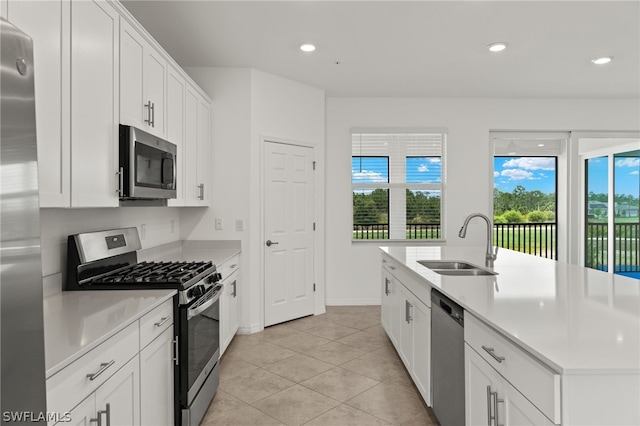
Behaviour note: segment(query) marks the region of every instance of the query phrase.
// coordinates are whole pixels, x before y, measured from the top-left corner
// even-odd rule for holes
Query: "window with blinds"
[[[442,204],[444,173],[443,156],[446,134],[442,133],[352,133],[352,164],[353,218],[352,241],[371,240],[442,240]]]

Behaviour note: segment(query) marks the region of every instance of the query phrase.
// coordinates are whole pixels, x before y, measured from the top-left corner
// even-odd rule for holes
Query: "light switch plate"
[[[236,231],[243,231],[243,220],[241,219],[236,219]]]

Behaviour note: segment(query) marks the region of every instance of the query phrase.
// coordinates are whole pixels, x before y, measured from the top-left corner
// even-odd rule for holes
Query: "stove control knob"
[[[196,298],[204,294],[203,286],[197,285],[188,291],[188,296],[192,298]]]
[[[221,274],[217,272],[216,272],[207,277],[206,282],[209,284],[213,284],[221,280],[222,278]]]

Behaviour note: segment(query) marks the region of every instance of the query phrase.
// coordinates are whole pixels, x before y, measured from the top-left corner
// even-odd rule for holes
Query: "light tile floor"
[[[352,306],[348,307],[327,307],[327,314],[307,317],[267,328],[262,332],[250,335],[237,335],[221,359],[220,386],[202,422],[201,426],[236,425],[302,425],[329,426],[410,425],[420,426],[439,425],[432,411],[425,405],[381,325],[379,306]]]

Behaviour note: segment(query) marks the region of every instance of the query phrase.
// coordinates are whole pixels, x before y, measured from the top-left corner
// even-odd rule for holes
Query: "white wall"
[[[324,91],[280,77],[252,69],[240,68],[188,68],[187,72],[213,99],[212,117],[213,155],[211,160],[213,181],[212,207],[208,209],[183,209],[181,215],[181,236],[185,239],[241,240],[242,262],[239,292],[241,299],[241,331],[252,332],[262,328],[263,320],[262,289],[262,265],[263,245],[260,191],[262,186],[261,161],[262,137],[269,137],[289,141],[310,143],[316,146],[316,156],[320,159],[324,158]],[[319,169],[316,204],[318,212],[317,223],[323,223],[324,173]],[[214,228],[214,218],[222,218],[225,229],[217,232]],[[245,231],[235,231],[235,219],[243,219]],[[320,268],[317,274],[319,287],[323,279],[324,268]],[[320,257],[316,264],[323,265],[322,250],[318,250]],[[323,293],[318,298],[322,303],[325,297]],[[323,247],[323,241],[318,241],[319,246]]]
[[[156,207],[121,207],[123,208],[83,209],[41,209],[41,252],[43,276],[62,274],[66,277],[67,241],[68,235],[124,227],[137,227],[139,234],[141,225],[146,225],[145,238],[141,240],[143,248],[147,248],[180,240],[180,214],[178,208]],[[61,288],[47,289],[45,294],[57,291]],[[56,279],[53,285],[60,286]]]
[[[560,131],[583,130],[640,130],[640,105],[638,100],[626,100],[472,99],[382,98],[328,98],[326,102],[326,168],[331,171],[326,176],[326,305],[345,304],[380,304],[380,278],[377,245],[351,244],[351,151],[350,128],[407,128],[444,127],[448,129],[444,218],[445,223],[443,231],[448,244],[470,244],[483,246],[485,232],[482,221],[472,224],[465,240],[457,238],[457,232],[467,214],[474,212],[490,213],[493,185],[493,168],[489,137],[489,130],[533,130]]]

